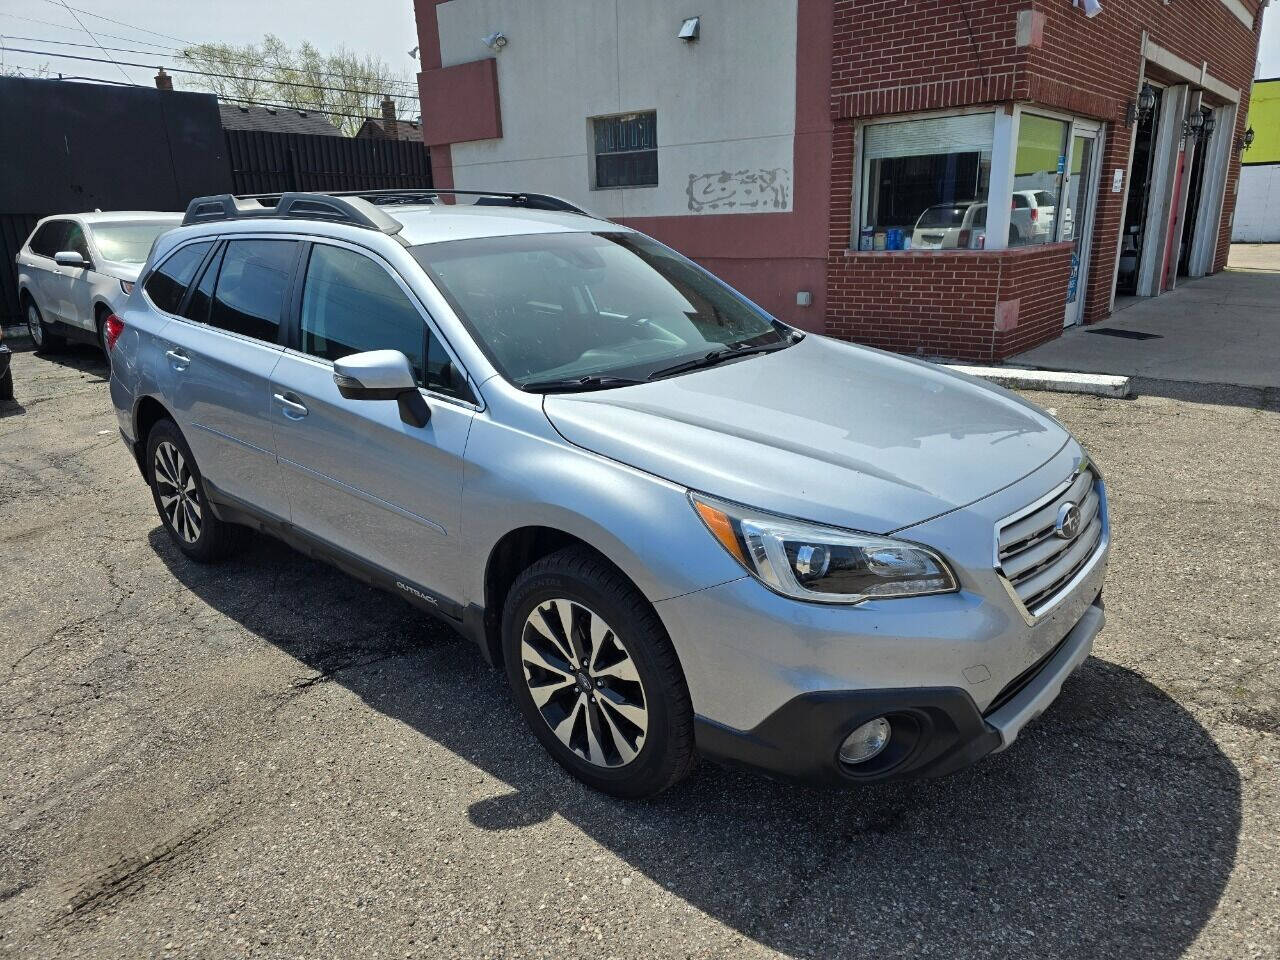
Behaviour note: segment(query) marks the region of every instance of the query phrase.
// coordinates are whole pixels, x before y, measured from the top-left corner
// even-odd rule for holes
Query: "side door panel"
[[[46,322],[61,320],[58,309],[60,269],[53,258],[66,236],[70,221],[53,221],[45,225],[33,239],[30,267],[31,292]]]
[[[292,523],[311,535],[428,591],[446,597],[458,597],[457,555],[464,451],[474,409],[431,398],[432,417],[423,429],[402,423],[395,400],[361,401],[343,399],[332,380],[332,364],[287,350],[272,375],[273,394],[306,407],[306,416],[293,416],[278,398],[273,400],[280,471],[289,490]]]
[[[432,333],[422,307],[388,265],[365,250],[335,243],[314,243],[295,296],[290,345],[271,377],[279,466],[288,488],[293,525],[313,536],[378,567],[432,600],[459,596],[457,562],[464,453],[475,408],[471,403],[426,390],[432,415],[421,429],[402,423],[395,400],[346,400],[333,383],[332,359],[368,349],[403,349],[419,373],[419,383],[428,382],[433,355],[438,359],[443,349]]]
[[[245,238],[228,241],[213,255],[184,309],[185,317],[171,322],[158,337],[164,352],[166,393],[205,478],[217,492],[237,499],[279,519],[288,520],[289,504],[276,459],[270,377],[282,354],[282,344],[264,338],[279,330],[299,244],[294,240]],[[275,317],[252,317],[247,300],[275,304]]]

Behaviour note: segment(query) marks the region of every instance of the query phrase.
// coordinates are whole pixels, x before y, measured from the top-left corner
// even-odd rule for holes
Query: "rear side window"
[[[276,342],[288,287],[296,256],[297,241],[254,239],[228,241],[217,277],[208,323],[223,330],[269,342]]]
[[[207,323],[215,284],[217,280],[225,249],[225,247],[213,256],[204,271],[182,314],[190,319],[203,323]]]
[[[177,314],[187,287],[212,243],[207,241],[190,244],[179,249],[170,256],[149,275],[144,288],[146,294],[157,308],[168,313]]]
[[[45,223],[37,229],[30,242],[30,249],[35,254],[51,258],[61,249],[66,249],[59,245],[65,236],[69,222],[65,220],[54,220]]]
[[[346,249],[318,244],[312,250],[303,291],[301,325],[301,348],[303,352],[329,360],[337,360],[354,353],[382,349],[394,349],[403,352],[409,359],[419,383],[424,383],[424,351],[426,326],[418,310],[384,268],[365,256]]]

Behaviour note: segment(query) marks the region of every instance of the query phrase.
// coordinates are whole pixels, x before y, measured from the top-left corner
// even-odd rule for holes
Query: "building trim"
[[[1217,248],[1229,169],[1234,148],[1234,133],[1238,106],[1228,104],[1215,108],[1215,130],[1222,132],[1203,146],[1209,150],[1204,159],[1202,187],[1187,274],[1191,277],[1204,276],[1212,270]]]
[[[1238,104],[1240,100],[1240,92],[1226,83],[1209,74],[1206,63],[1197,66],[1154,42],[1147,38],[1143,41],[1143,55],[1145,59],[1186,82],[1204,89],[1230,103]]]
[[[1221,0],[1224,6],[1247,28],[1252,31],[1254,26],[1254,16],[1241,0]]]

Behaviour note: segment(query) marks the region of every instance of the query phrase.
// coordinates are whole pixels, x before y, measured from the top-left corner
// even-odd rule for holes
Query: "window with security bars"
[[[594,188],[599,189],[658,185],[656,112],[638,113],[592,119],[595,171]]]

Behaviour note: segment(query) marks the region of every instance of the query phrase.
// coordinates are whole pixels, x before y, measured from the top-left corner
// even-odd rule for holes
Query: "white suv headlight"
[[[909,597],[957,591],[957,580],[945,561],[933,551],[917,544],[780,517],[691,492],[691,502],[711,533],[749,572],[775,592],[796,599],[829,603],[855,604],[868,599]]]

